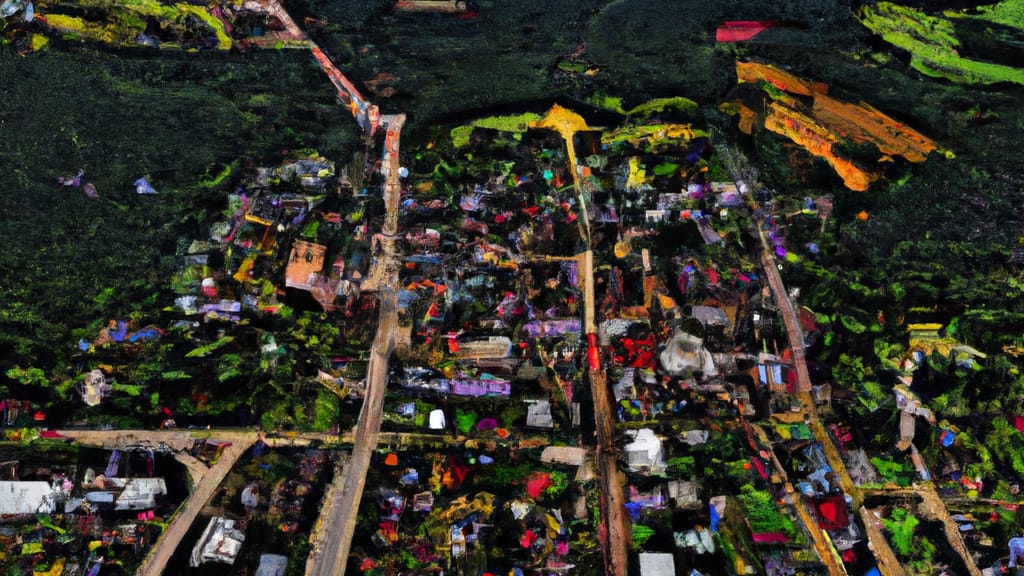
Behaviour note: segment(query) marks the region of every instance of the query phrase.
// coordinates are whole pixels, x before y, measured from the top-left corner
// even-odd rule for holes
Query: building
[[[213,517],[193,549],[190,560],[190,566],[196,568],[207,562],[217,562],[232,565],[238,554],[245,539],[244,534],[235,528],[236,521],[222,517]]]
[[[34,514],[38,513],[47,514],[54,512],[56,504],[56,496],[55,491],[48,482],[40,481],[0,481],[0,516],[9,515]]]
[[[664,454],[662,441],[649,427],[638,430],[630,430],[626,432],[635,439],[626,445],[625,449],[629,467],[634,470],[648,473],[654,471],[663,469],[665,465],[663,460]]]
[[[669,553],[639,553],[640,576],[675,576],[674,556]]]
[[[299,240],[294,242],[286,270],[286,286],[303,290],[310,290],[313,280],[323,270],[326,252],[326,247],[321,245],[311,243]]]

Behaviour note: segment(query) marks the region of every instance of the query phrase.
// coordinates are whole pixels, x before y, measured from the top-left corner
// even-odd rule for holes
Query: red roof
[[[737,42],[749,40],[762,32],[768,28],[774,25],[774,21],[727,21],[716,30],[716,41],[721,42]]]

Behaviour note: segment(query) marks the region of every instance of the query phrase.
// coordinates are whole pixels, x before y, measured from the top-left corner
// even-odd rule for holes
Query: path
[[[863,494],[853,481],[830,435],[821,423],[815,403],[810,393],[811,383],[805,359],[804,338],[799,319],[780,275],[773,248],[767,238],[761,221],[756,221],[757,231],[762,247],[761,254],[762,269],[767,279],[775,302],[785,325],[794,368],[797,374],[797,396],[801,404],[801,415],[807,423],[833,471],[839,476],[841,489],[852,498],[854,511],[861,516],[868,540],[881,572],[885,576],[904,576],[905,572],[877,523],[872,520],[870,512],[863,508]],[[732,175],[740,189],[746,188],[749,181],[756,188],[757,172],[740,153],[723,144],[724,138],[716,138],[715,150]],[[846,574],[845,568],[832,553],[833,547],[828,544],[823,551],[816,536],[815,545],[830,574]],[[811,532],[823,538],[815,523]]]
[[[977,566],[964,541],[958,525],[952,518],[945,503],[935,490],[933,485],[929,483],[916,484],[911,488],[869,490],[869,494],[875,496],[882,496],[892,498],[910,498],[918,502],[917,512],[927,519],[940,521],[943,525],[944,532],[950,546],[960,557],[967,569],[970,576],[982,576],[982,572]]]

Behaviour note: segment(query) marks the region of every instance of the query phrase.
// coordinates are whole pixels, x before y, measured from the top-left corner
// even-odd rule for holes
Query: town
[[[870,226],[873,215],[851,198],[917,167],[955,161],[958,152],[875,107],[762,60],[737,57],[729,66],[736,85],[712,108],[681,96],[658,97],[633,105],[603,94],[582,102],[563,99],[458,120],[440,131],[402,136],[414,119],[360,90],[368,80],[350,77],[303,27],[278,2],[131,3],[115,22],[52,3],[9,0],[0,7],[23,58],[74,36],[121,49],[304,51],[360,137],[352,158],[328,157],[315,148],[289,149],[270,161],[226,160],[203,183],[220,208],[204,215],[201,234],[177,238],[172,273],[148,310],[114,311],[74,330],[64,374],[21,363],[6,369],[0,409],[0,572],[5,574],[254,573],[262,576],[363,574],[924,575],[1008,575],[1024,560],[1024,520],[1019,513],[1024,423],[1018,394],[1020,345],[978,337],[989,319],[927,301],[929,285],[846,276],[830,259],[843,229]],[[814,174],[826,173],[836,186],[785,189],[769,180],[747,145],[760,138],[780,142]],[[475,3],[404,1],[393,6],[398,18],[478,18]],[[60,177],[57,187],[81,191],[81,202],[102,202],[89,167]],[[156,202],[168,194],[156,176],[139,174],[128,194]],[[966,391],[996,381],[985,416],[973,416]],[[718,42],[745,41],[753,25],[729,21]],[[591,76],[597,70],[577,54],[557,74]],[[1006,285],[1021,286],[1012,251]]]

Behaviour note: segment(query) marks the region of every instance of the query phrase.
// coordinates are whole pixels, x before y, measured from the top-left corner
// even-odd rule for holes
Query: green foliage
[[[549,472],[549,477],[551,481],[551,485],[544,490],[544,495],[551,498],[557,498],[568,488],[570,481],[568,474],[559,470],[553,470]]]
[[[521,420],[527,414],[527,409],[523,403],[516,402],[510,404],[501,411],[498,418],[500,424],[503,428],[510,429],[514,428],[517,422]]]
[[[882,478],[889,482],[904,486],[909,484],[908,473],[912,471],[909,467],[902,463],[896,461],[890,456],[883,458],[874,455],[870,460]]]
[[[987,5],[981,5],[976,8],[976,14],[962,14],[951,11],[944,12],[946,16],[953,17],[960,17],[976,19],[996,24],[1000,24],[1020,30],[1024,30],[1024,1],[1020,0],[1003,0],[995,4]]]
[[[882,518],[883,525],[890,535],[890,539],[896,549],[897,553],[906,558],[912,556],[914,551],[914,529],[920,522],[917,518],[902,508],[897,508],[892,511],[890,518]]]
[[[840,321],[843,326],[851,332],[855,334],[862,334],[867,329],[865,325],[852,316],[846,315],[840,315]]]
[[[122,392],[133,398],[140,396],[146,388],[142,385],[124,384],[114,382],[111,386],[111,390],[118,392]]]
[[[737,498],[743,506],[746,513],[746,518],[753,533],[781,533],[791,538],[796,535],[796,528],[792,519],[781,511],[767,491],[755,489],[751,484],[744,484],[741,488],[741,492]]]
[[[201,358],[207,356],[214,351],[234,341],[234,336],[224,336],[213,342],[196,348],[186,354],[186,358]]]
[[[632,526],[632,541],[634,550],[640,550],[642,547],[655,533],[654,529],[638,523],[634,523]]]
[[[46,377],[45,373],[42,369],[34,367],[22,368],[16,365],[15,367],[8,369],[5,373],[7,377],[24,385],[37,386],[43,387],[48,386],[49,382]]]
[[[911,53],[911,67],[929,76],[944,78],[956,82],[989,84],[1001,82],[1024,84],[1024,70],[1003,65],[969,59],[960,56],[957,50],[960,44],[951,21],[944,18],[929,16],[918,10],[885,2],[880,2],[872,6],[863,6],[860,15],[861,22],[888,42]]]
[[[864,380],[866,372],[862,359],[860,357],[852,356],[842,353],[832,369],[832,375],[838,385],[843,388],[852,390],[858,388]]]
[[[1004,416],[998,416],[992,422],[992,430],[985,436],[985,445],[995,457],[1004,463],[1010,465],[1017,475],[1024,475],[1024,437]]]
[[[692,476],[696,459],[692,456],[681,456],[672,458],[667,461],[667,471],[673,478],[688,478]]]
[[[458,431],[464,435],[468,435],[473,429],[478,420],[478,414],[473,410],[464,410],[460,408],[456,410],[456,422]]]
[[[312,429],[318,432],[328,432],[338,421],[340,410],[338,399],[334,394],[326,390],[319,390],[316,399]]]
[[[884,368],[895,371],[900,371],[899,360],[905,350],[905,345],[898,343],[889,343],[881,338],[876,338],[873,344],[875,355],[878,360]]]
[[[457,127],[451,130],[450,134],[454,147],[460,148],[468,144],[473,130],[477,127],[486,128],[512,133],[525,133],[529,127],[530,123],[540,120],[540,115],[528,112],[523,114],[491,116],[479,119],[469,124]]]
[[[191,378],[189,374],[182,370],[174,370],[172,371],[166,371],[161,373],[161,378],[164,380],[182,380]]]
[[[217,371],[217,381],[222,382],[241,376],[244,360],[241,354],[233,353],[221,355],[218,360]]]

